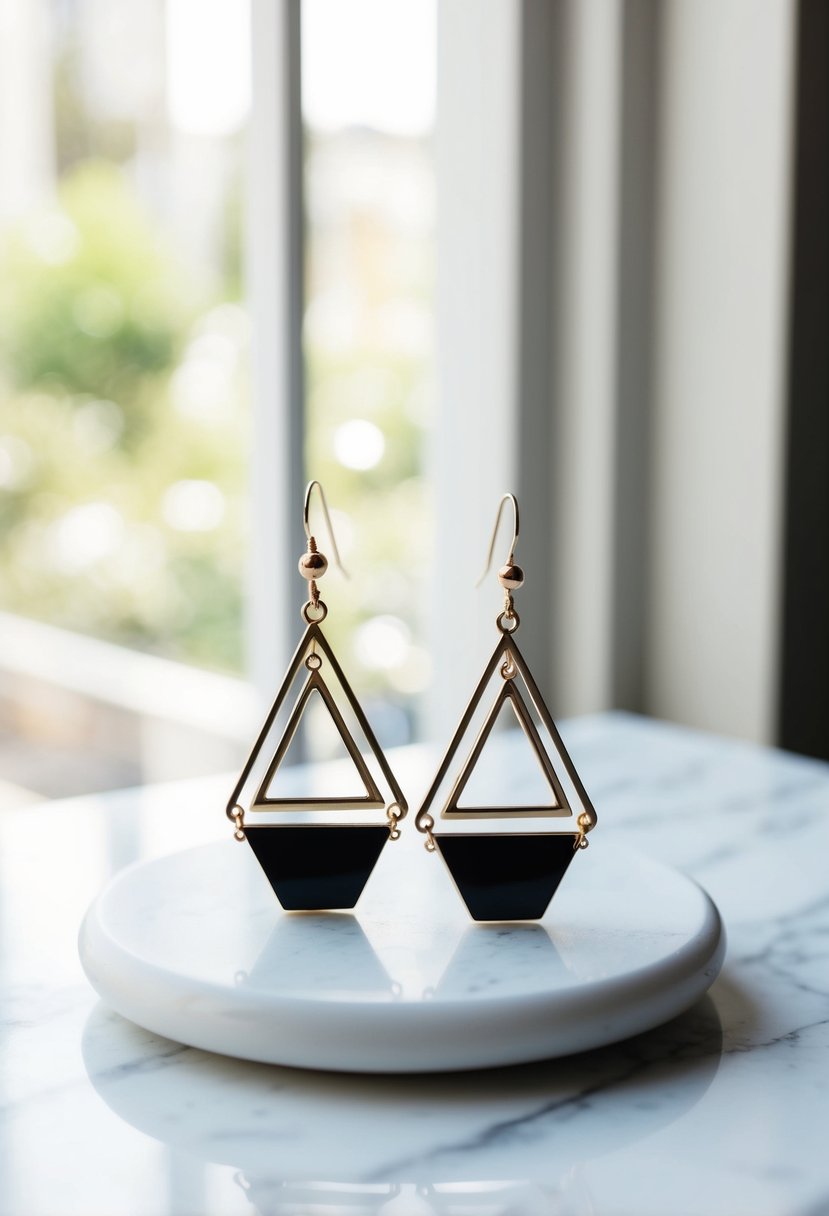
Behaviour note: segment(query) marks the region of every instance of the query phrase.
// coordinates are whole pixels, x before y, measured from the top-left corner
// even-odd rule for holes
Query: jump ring
[[[515,632],[520,624],[520,618],[518,613],[514,610],[509,615],[505,612],[500,613],[496,620],[496,624],[500,631],[505,634],[511,634]]]
[[[400,839],[401,833],[399,826],[399,821],[402,817],[402,809],[397,802],[391,802],[387,808],[387,825],[389,829],[389,836],[392,841]]]
[[[328,609],[326,605],[323,601],[319,600],[315,605],[311,600],[304,604],[301,610],[301,614],[306,623],[310,624],[324,621],[328,613]]]
[[[227,808],[226,813],[235,825],[234,838],[239,842],[243,842],[246,838],[244,830],[244,809],[237,803]]]

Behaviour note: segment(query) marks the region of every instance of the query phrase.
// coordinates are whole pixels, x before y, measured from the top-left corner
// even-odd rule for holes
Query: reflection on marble
[[[90,1080],[109,1107],[138,1130],[182,1152],[235,1167],[251,1198],[267,1196],[262,1215],[293,1210],[275,1205],[289,1194],[310,1204],[321,1192],[360,1195],[366,1212],[383,1211],[393,1188],[423,1197],[422,1213],[442,1212],[441,1197],[452,1197],[452,1211],[489,1212],[525,1193],[577,1197],[586,1161],[624,1150],[682,1116],[708,1089],[718,1069],[723,1032],[714,1004],[708,997],[669,1025],[616,1046],[567,1059],[489,1072],[408,1077],[356,1076],[267,1068],[190,1049],[151,1036],[99,1004],[83,1030],[83,1053]],[[591,1105],[603,1115],[586,1140],[579,1115]],[[222,1099],[233,1093],[234,1119],[229,1123]],[[581,1204],[565,1210],[592,1211]]]
[[[435,993],[442,997],[461,998],[491,991],[497,984],[498,952],[504,945],[518,953],[522,963],[541,989],[566,985],[571,978],[572,974],[546,928],[536,923],[519,923],[507,925],[471,924],[461,938],[453,956],[436,986]]]
[[[300,916],[277,915],[269,937],[249,972],[239,971],[233,976],[237,985],[264,992],[289,992],[295,989],[297,967],[301,968],[312,984],[328,991],[395,995],[397,988],[380,961],[357,918],[350,913],[306,913]]]
[[[829,1158],[824,1150],[829,1058],[829,765],[623,715],[605,715],[566,724],[564,739],[602,815],[594,846],[611,854],[621,840],[688,871],[710,890],[727,923],[730,950],[708,999],[669,1025],[631,1041],[580,1056],[496,1072],[401,1078],[306,1073],[219,1058],[150,1036],[102,1008],[79,970],[76,929],[90,901],[116,866],[225,836],[226,778],[23,809],[0,817],[0,1215],[5,1216],[240,1216],[359,1211],[405,1216],[462,1210],[484,1216],[821,1216],[829,1210]],[[388,977],[403,983],[407,965],[391,923],[376,928],[370,944]],[[433,768],[431,757],[413,752],[396,758],[395,769],[414,803]],[[453,956],[471,927],[463,922],[458,934],[436,945],[430,983],[436,988]],[[251,972],[274,927],[265,923],[244,970]],[[447,881],[439,861],[424,856],[424,882]],[[550,936],[566,964],[568,942],[552,926]],[[339,1197],[320,1205],[322,1183],[339,1189]],[[367,1193],[351,1205],[352,1186]],[[208,897],[224,898],[221,881]]]

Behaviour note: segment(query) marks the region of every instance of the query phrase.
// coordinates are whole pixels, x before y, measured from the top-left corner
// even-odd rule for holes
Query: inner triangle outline
[[[505,681],[479,732],[469,756],[459,774],[441,813],[441,817],[451,819],[496,818],[506,815],[517,817],[570,817],[572,813],[563,789],[524,700],[513,678]],[[544,778],[553,796],[552,803],[544,806],[530,805],[505,805],[460,806],[460,799],[486,744],[502,708],[509,701],[516,717],[533,750]]]
[[[379,809],[385,807],[385,802],[327,686],[318,669],[311,672],[298,699],[250,809],[304,809],[311,807],[322,809]],[[338,797],[270,797],[267,791],[287,752],[299,726],[311,696],[316,692],[320,695],[355,767],[361,783],[366,791],[365,795]]]
[[[227,804],[227,813],[231,817],[234,810],[246,802],[246,795],[254,768],[261,753],[267,744],[275,721],[296,679],[297,674],[307,655],[316,649],[328,662],[391,793],[392,805],[397,805],[401,812],[398,818],[402,820],[408,811],[408,802],[381,748],[361,706],[349,684],[331,647],[317,622],[310,622],[301,638],[270,709],[240,773]]]
[[[550,739],[554,755],[567,775],[575,798],[574,813],[589,812],[595,821],[595,812],[589,797],[528,666],[514,638],[504,633],[497,643],[472,695],[469,703],[439,765],[432,783],[417,812],[416,825],[420,831],[425,831],[430,810],[446,779],[446,775],[459,748],[468,732],[470,719],[485,692],[498,665],[505,659],[513,662],[522,678],[534,707]],[[562,834],[572,835],[571,831]]]

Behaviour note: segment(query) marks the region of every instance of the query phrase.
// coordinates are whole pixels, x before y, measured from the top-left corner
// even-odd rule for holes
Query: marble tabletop
[[[0,1213],[18,1216],[202,1216],[333,1214],[524,1216],[818,1216],[829,1211],[829,930],[829,765],[614,713],[566,723],[562,733],[600,813],[603,839],[622,841],[692,874],[715,897],[728,929],[728,956],[710,995],[671,1024],[618,1045],[564,1059],[489,1072],[406,1077],[311,1073],[226,1059],[155,1037],[106,1010],[85,981],[77,957],[77,930],[86,907],[110,874],[131,862],[223,836],[226,777],[23,808],[0,817]],[[413,749],[398,764],[414,795],[429,771],[429,758]]]

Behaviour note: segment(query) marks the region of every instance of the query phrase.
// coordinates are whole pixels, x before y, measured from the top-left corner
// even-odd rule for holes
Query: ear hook
[[[514,563],[514,555],[519,533],[519,509],[517,500],[514,494],[508,492],[503,494],[500,500],[490,541],[488,553],[484,570],[475,585],[476,589],[482,584],[491,567],[495,543],[504,506],[508,502],[512,503],[514,520],[513,534],[509,552],[504,570],[508,567],[518,570]],[[501,576],[499,571],[499,580],[505,585]],[[523,581],[523,572],[520,579]],[[522,585],[518,581],[517,586]]]
[[[350,576],[342,564],[323,488],[319,480],[313,480],[308,483],[305,494],[303,513],[303,521],[305,534],[308,541],[309,552],[316,552],[316,542],[311,532],[309,522],[310,504],[313,491],[315,487],[318,491],[336,565],[346,579],[350,579]]]

